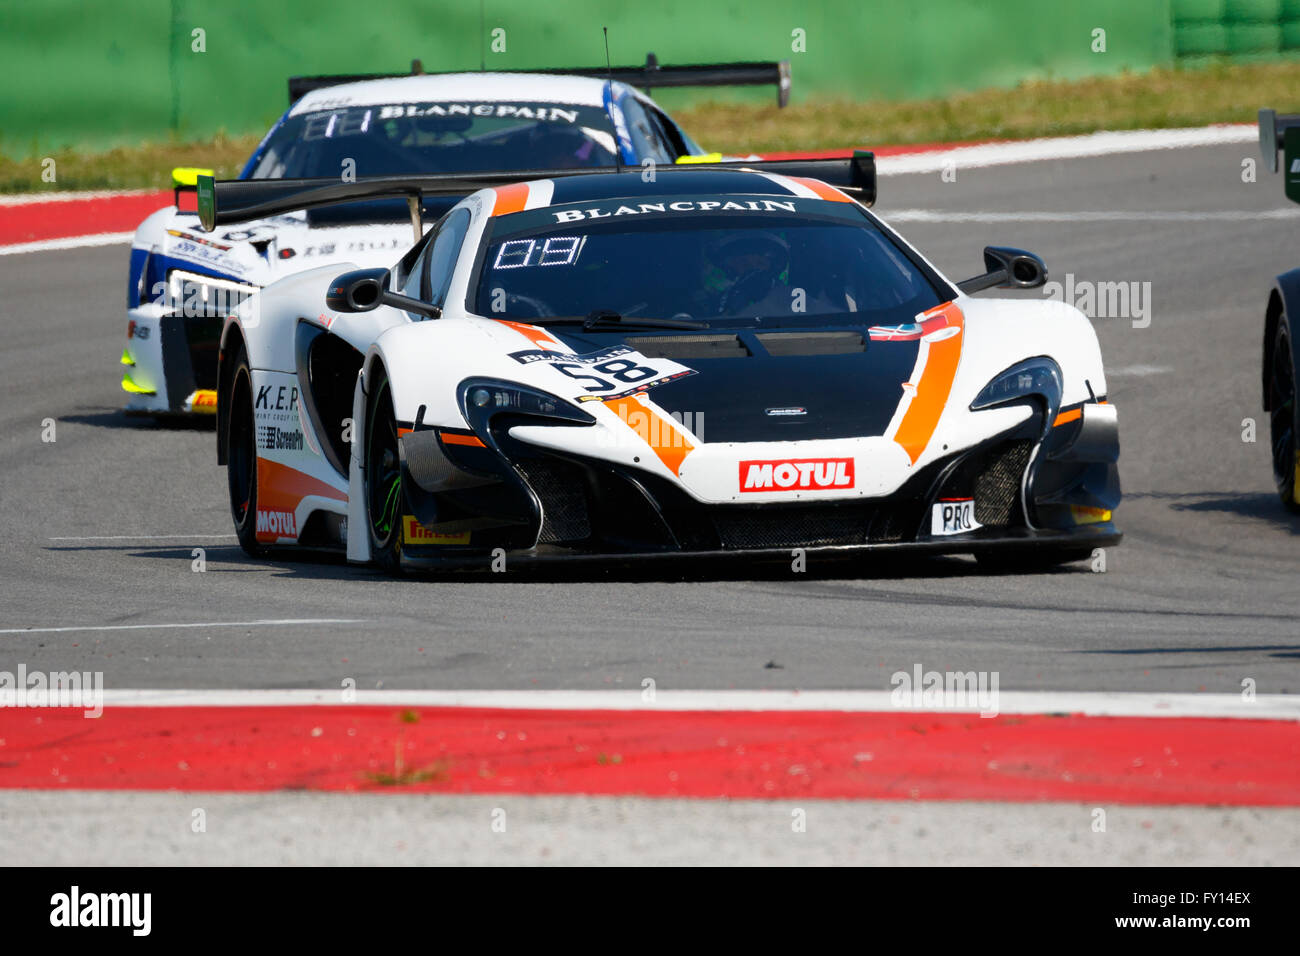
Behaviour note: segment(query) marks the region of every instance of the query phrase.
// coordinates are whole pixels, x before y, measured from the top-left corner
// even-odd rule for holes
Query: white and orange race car
[[[987,248],[984,274],[953,284],[867,208],[876,191],[872,157],[863,153],[839,161],[765,162],[628,172],[555,174],[518,184],[501,177],[392,178],[370,181],[199,182],[199,211],[207,229],[283,210],[388,196],[465,195],[390,269],[315,269],[278,281],[247,301],[225,324],[220,345],[217,433],[238,539],[251,555],[282,547],[337,549],[393,571],[519,561],[629,558],[903,550],[971,554],[990,561],[1038,567],[1078,559],[1121,538],[1111,516],[1119,501],[1117,424],[1094,331],[1084,314],[1060,302],[972,297],[990,286],[1035,287],[1047,277],[1041,260],[1017,249]]]

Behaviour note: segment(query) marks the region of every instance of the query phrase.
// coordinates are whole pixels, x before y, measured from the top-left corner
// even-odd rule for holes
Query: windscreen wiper
[[[708,323],[694,320],[628,316],[609,310],[597,309],[588,314],[583,323],[583,331],[635,327],[665,329],[700,330],[709,328]]]
[[[709,323],[692,320],[628,316],[609,310],[594,310],[586,316],[553,316],[513,320],[541,327],[555,325],[581,325],[584,331],[591,331],[640,328],[698,330],[710,328]]]

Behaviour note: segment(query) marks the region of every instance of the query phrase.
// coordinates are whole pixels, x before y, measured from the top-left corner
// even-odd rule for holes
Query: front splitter
[[[524,551],[506,552],[504,557],[511,568],[565,565],[575,567],[583,566],[616,567],[631,565],[693,561],[789,561],[795,552],[802,552],[806,559],[848,560],[893,555],[932,556],[992,553],[1032,555],[1063,550],[1088,550],[1118,545],[1124,535],[1108,522],[1068,531],[1022,529],[1014,531],[999,529],[994,533],[986,529],[966,535],[916,541],[753,549],[671,550],[640,552],[602,552],[580,551],[554,546],[545,546]],[[494,559],[488,552],[461,552],[434,555],[403,553],[402,568],[411,571],[468,569],[483,570]]]

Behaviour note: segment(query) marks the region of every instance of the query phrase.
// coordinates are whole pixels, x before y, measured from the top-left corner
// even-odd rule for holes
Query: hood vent
[[[736,358],[749,357],[750,352],[736,334],[688,334],[683,335],[647,336],[626,339],[626,343],[648,357],[675,359]]]
[[[769,355],[777,357],[814,356],[862,353],[867,350],[863,332],[855,330],[759,333],[756,338]]]

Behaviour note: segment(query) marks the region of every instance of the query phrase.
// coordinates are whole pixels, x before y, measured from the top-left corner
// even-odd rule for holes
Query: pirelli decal
[[[472,533],[468,531],[445,532],[429,528],[421,524],[414,516],[406,515],[403,519],[403,542],[409,545],[430,545],[434,546],[449,545],[465,545],[470,543]]]

